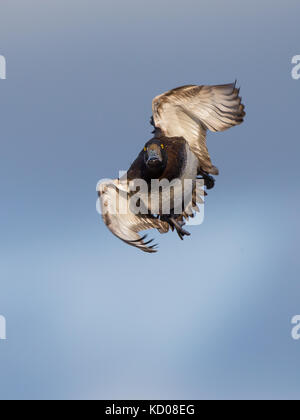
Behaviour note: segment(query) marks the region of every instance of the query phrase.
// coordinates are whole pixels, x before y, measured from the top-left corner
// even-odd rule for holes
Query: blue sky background
[[[300,53],[299,34],[299,1],[292,0],[282,3],[267,0],[250,2],[228,1],[103,1],[87,0],[65,1],[12,0],[2,3],[0,21],[0,53],[7,58],[7,80],[0,80],[0,185],[1,191],[0,222],[0,313],[6,317],[8,341],[0,341],[0,399],[135,399],[294,398],[300,398],[300,343],[291,339],[291,317],[300,313],[299,260],[299,132],[300,82],[291,78],[291,57]],[[95,210],[97,180],[117,176],[119,169],[126,169],[150,136],[151,98],[164,91],[186,83],[209,84],[230,82],[238,78],[248,117],[243,125],[225,133],[209,135],[209,150],[220,171],[216,187],[207,198],[205,223],[199,227],[191,227],[192,237],[182,243],[173,234],[159,237],[160,251],[156,256],[145,255],[117,240],[104,226]]]

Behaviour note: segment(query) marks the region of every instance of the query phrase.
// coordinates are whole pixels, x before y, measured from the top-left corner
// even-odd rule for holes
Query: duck
[[[210,86],[206,85],[187,85],[173,89],[154,98],[152,105],[152,114],[150,122],[153,127],[153,136],[144,146],[126,173],[120,178],[99,183],[97,187],[102,215],[105,224],[113,234],[126,243],[148,253],[157,253],[157,245],[145,235],[139,235],[143,231],[155,229],[162,234],[175,230],[181,240],[191,234],[184,229],[185,223],[199,211],[199,204],[204,204],[204,198],[207,194],[206,190],[211,190],[215,185],[215,176],[219,175],[219,170],[212,162],[207,146],[207,131],[216,132],[223,131],[243,123],[246,112],[236,83]]]

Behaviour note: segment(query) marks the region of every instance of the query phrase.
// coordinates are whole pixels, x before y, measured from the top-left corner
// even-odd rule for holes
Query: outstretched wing
[[[218,170],[212,164],[206,143],[206,136],[207,130],[215,132],[222,131],[242,123],[245,115],[244,106],[241,102],[241,98],[235,84],[227,84],[229,85],[209,86],[197,86],[193,85],[177,88],[156,97],[153,101],[153,117],[155,127],[160,129],[166,137],[184,137],[191,149],[199,159],[201,169],[209,173],[218,174]]]
[[[147,253],[153,253],[157,252],[156,245],[151,245],[154,240],[146,241],[147,237],[146,235],[140,237],[139,232],[151,229],[158,229],[160,233],[166,233],[169,229],[169,225],[152,216],[135,214],[131,211],[127,193],[123,184],[121,187],[119,180],[114,180],[114,181],[102,183],[97,188],[99,194],[103,219],[106,225],[112,233],[127,244],[138,248]]]

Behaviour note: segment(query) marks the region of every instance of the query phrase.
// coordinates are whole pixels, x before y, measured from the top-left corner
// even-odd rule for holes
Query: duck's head
[[[162,174],[167,164],[167,159],[168,159],[165,144],[160,140],[153,139],[146,144],[144,148],[144,160],[146,167],[149,171],[157,174],[158,177],[160,174]]]

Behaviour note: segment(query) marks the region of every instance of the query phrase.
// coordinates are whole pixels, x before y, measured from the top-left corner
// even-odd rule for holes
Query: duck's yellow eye
[[[161,149],[164,149],[164,145],[162,143],[161,145]]]
[[[148,151],[147,150],[146,146],[145,148],[144,146],[144,152]]]

